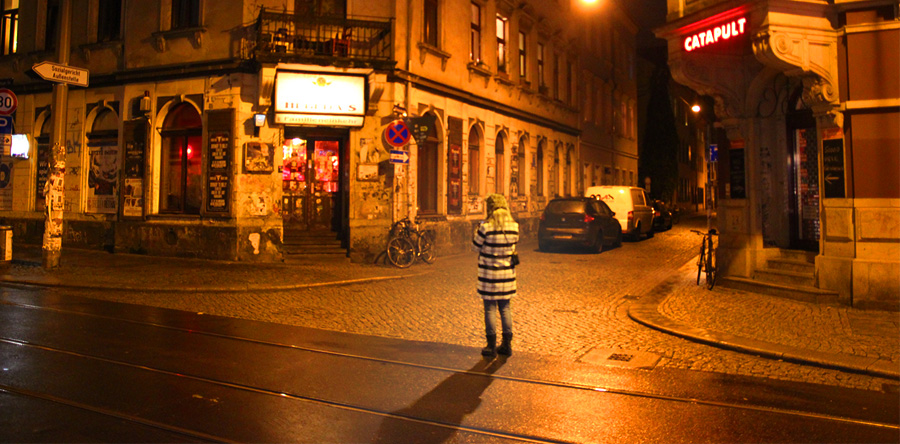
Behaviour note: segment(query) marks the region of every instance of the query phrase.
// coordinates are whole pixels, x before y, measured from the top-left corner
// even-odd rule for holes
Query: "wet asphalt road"
[[[0,440],[7,442],[417,442],[898,442],[900,410],[895,394],[675,369],[632,369],[593,365],[519,350],[510,360],[482,361],[473,347],[353,334],[101,301],[66,294],[5,288],[0,296],[0,405],[5,413],[0,420]]]

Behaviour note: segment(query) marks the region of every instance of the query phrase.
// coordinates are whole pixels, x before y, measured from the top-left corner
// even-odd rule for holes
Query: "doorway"
[[[283,148],[282,185],[283,189],[282,206],[284,230],[319,231],[342,232],[342,216],[343,188],[342,172],[344,138],[291,137],[284,140]],[[289,133],[286,129],[286,138]]]
[[[820,233],[819,203],[820,197],[819,182],[818,141],[816,124],[812,112],[808,109],[789,113],[786,117],[789,152],[789,175],[790,189],[789,204],[790,248],[814,252],[818,252]]]

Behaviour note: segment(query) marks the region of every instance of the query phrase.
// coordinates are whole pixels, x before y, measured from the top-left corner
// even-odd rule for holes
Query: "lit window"
[[[518,56],[519,66],[519,75],[522,79],[527,81],[526,47],[526,33],[519,31],[519,52]]]
[[[4,0],[3,3],[2,19],[0,19],[0,35],[2,35],[2,48],[0,48],[0,55],[5,55],[12,54],[17,52],[18,13],[19,0]]]
[[[497,55],[497,66],[498,72],[507,73],[508,34],[508,22],[506,18],[499,14],[498,14],[496,18]]]

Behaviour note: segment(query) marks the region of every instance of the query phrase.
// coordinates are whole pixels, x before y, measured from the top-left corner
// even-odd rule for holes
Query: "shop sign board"
[[[844,145],[843,133],[838,132],[833,132],[823,131],[823,155],[822,159],[824,190],[824,197],[829,198],[842,198],[846,197],[845,182]]]
[[[734,20],[712,26],[691,34],[685,37],[683,46],[685,50],[689,52],[706,46],[715,44],[745,34],[747,18],[741,17]]]
[[[286,71],[278,71],[275,80],[275,123],[340,126],[363,126],[366,108],[365,103],[366,77],[362,76]]]

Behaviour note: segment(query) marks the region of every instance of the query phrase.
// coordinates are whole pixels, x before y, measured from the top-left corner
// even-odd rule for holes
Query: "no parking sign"
[[[387,125],[384,131],[384,137],[387,143],[392,146],[398,148],[405,146],[409,142],[411,135],[409,128],[403,120],[395,120]]]

